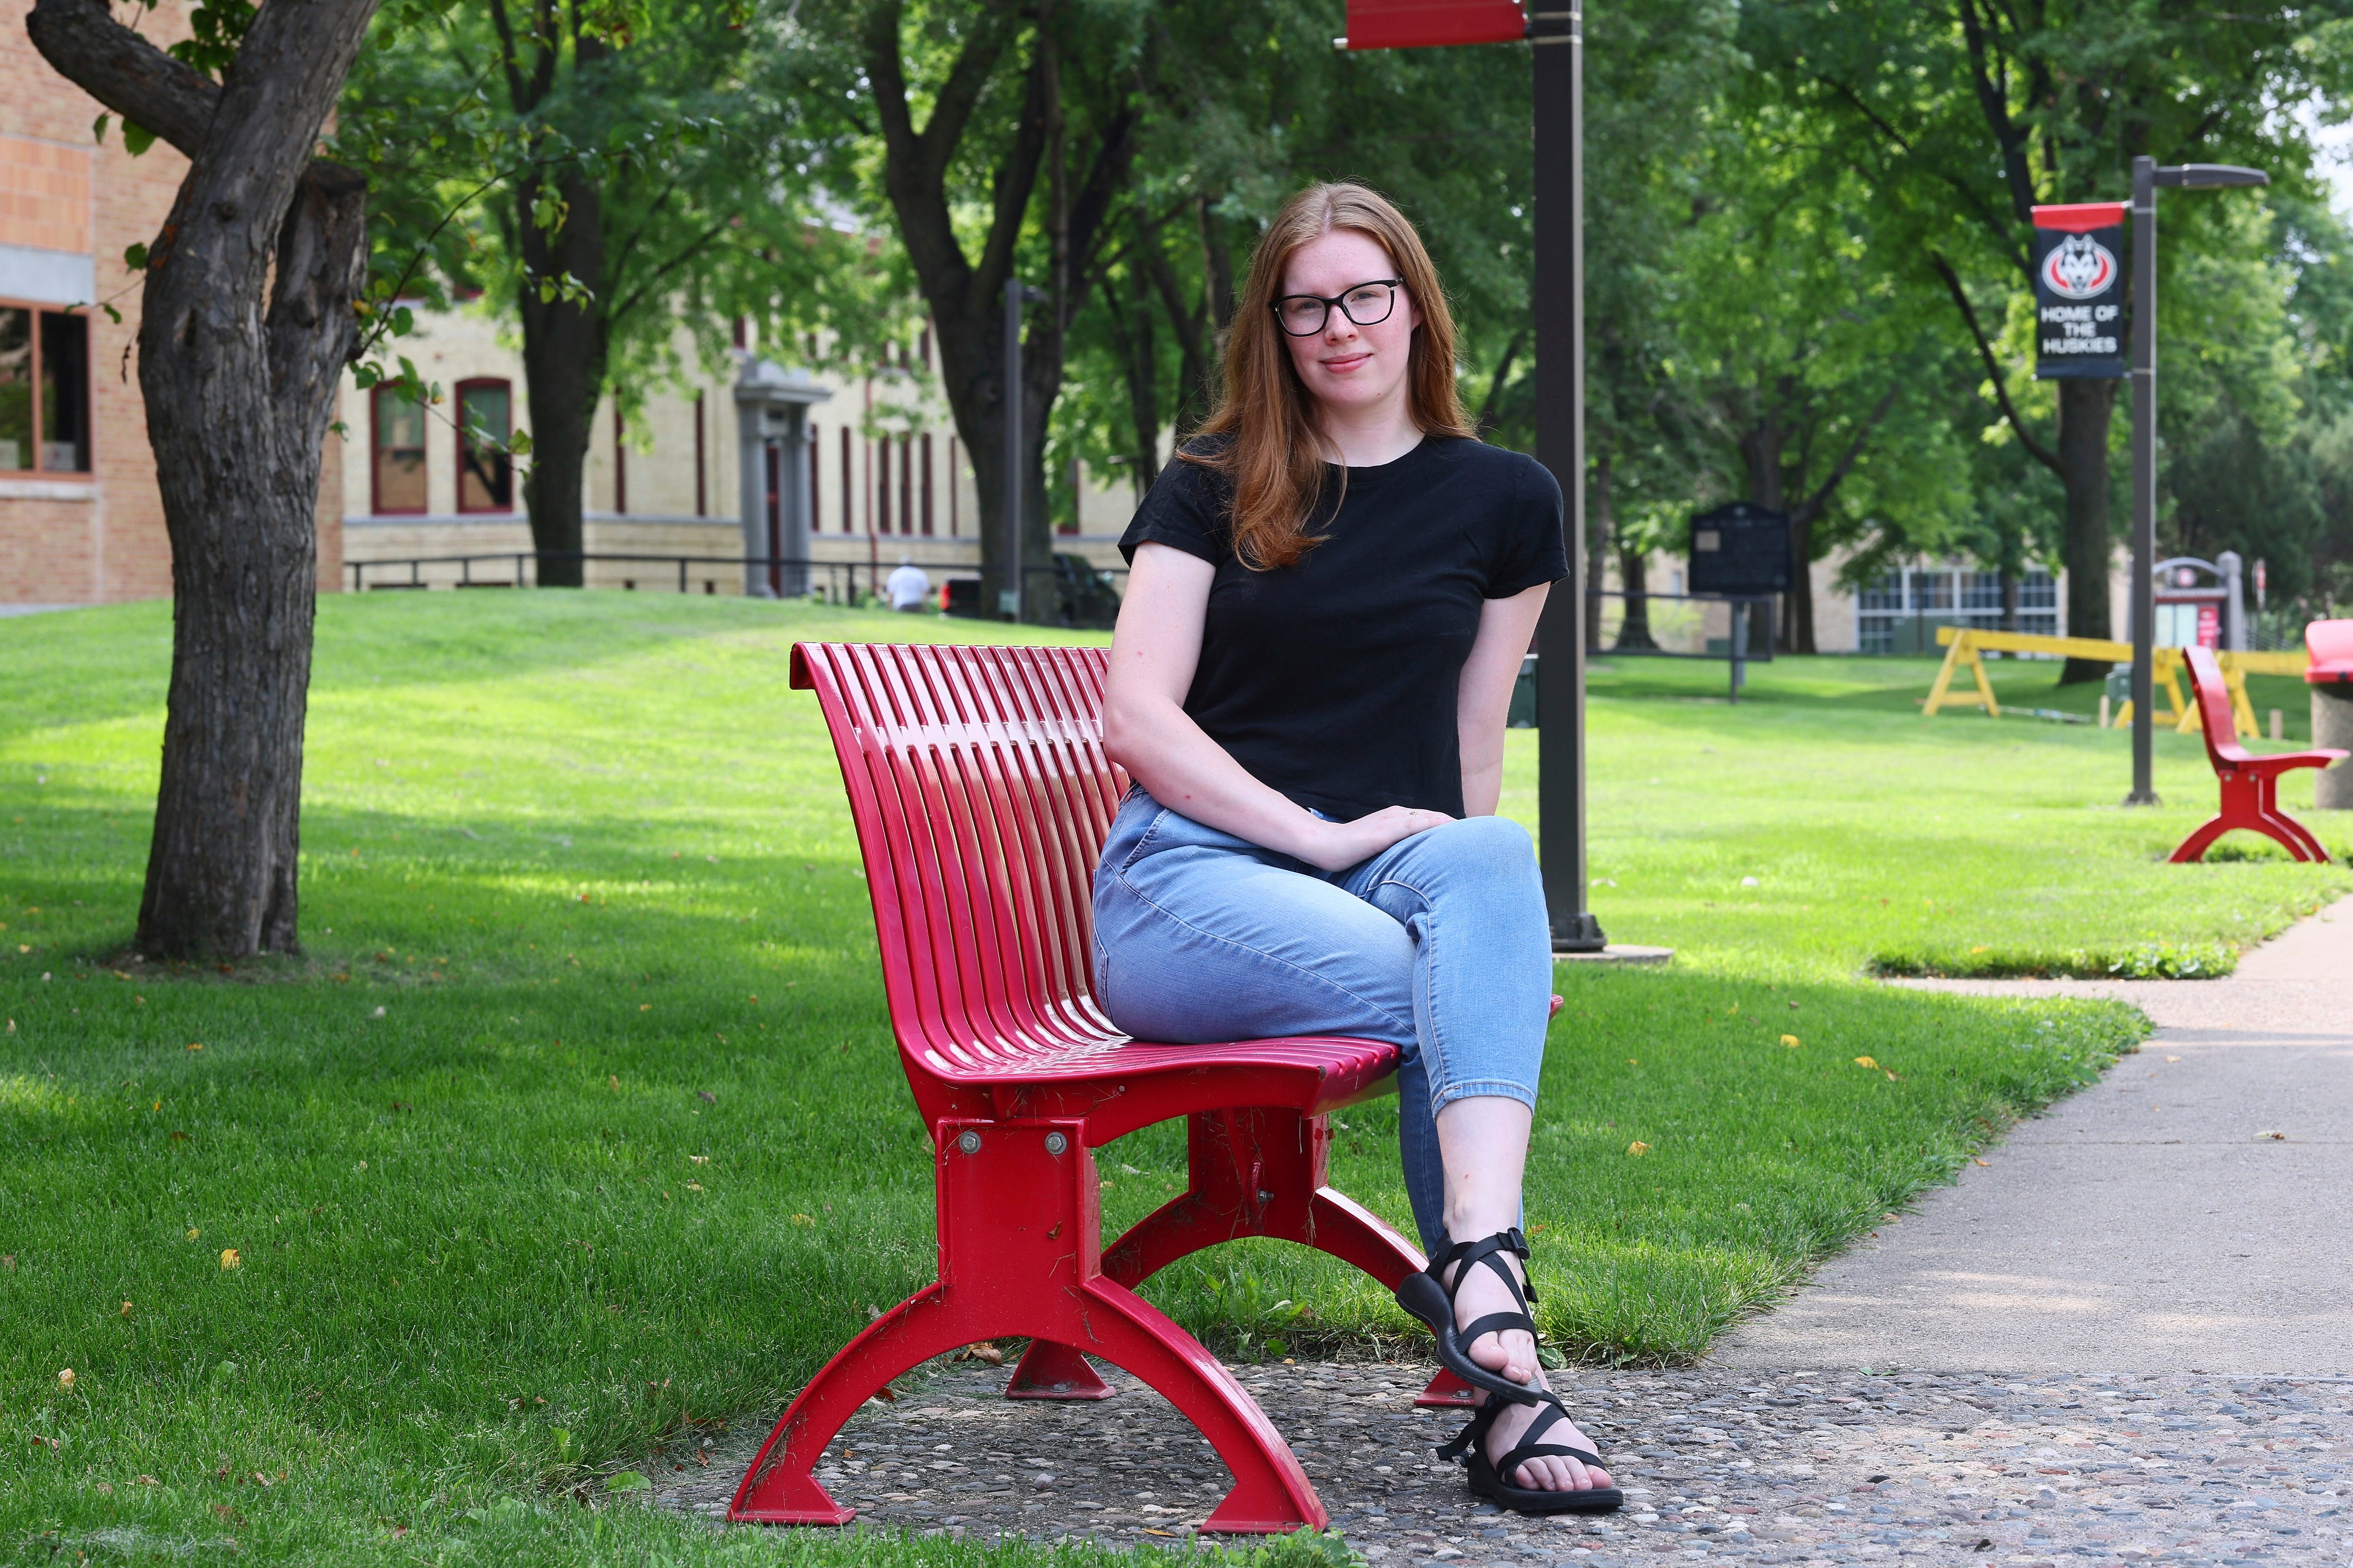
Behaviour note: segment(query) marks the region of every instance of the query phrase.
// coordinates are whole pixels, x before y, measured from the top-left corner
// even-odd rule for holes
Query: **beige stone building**
[[[905,557],[923,567],[935,583],[979,574],[979,509],[971,468],[936,385],[927,331],[871,370],[832,369],[822,340],[765,352],[754,334],[739,329],[736,347],[717,368],[700,364],[684,332],[677,347],[682,375],[640,390],[632,416],[609,395],[600,402],[586,474],[585,570],[589,585],[717,594],[867,593]],[[531,580],[531,538],[519,478],[497,457],[471,450],[465,431],[530,429],[519,335],[511,315],[485,298],[444,313],[419,312],[416,331],[397,343],[440,400],[424,410],[392,391],[346,383],[342,411],[343,585],[368,590]],[[1115,541],[1132,509],[1131,492],[1081,473],[1078,515],[1061,520],[1061,547],[1116,565]]]
[[[9,0],[0,18],[0,608],[85,604],[166,595],[172,590],[170,552],[137,379],[135,342],[140,319],[141,282],[121,260],[127,246],[153,240],[187,167],[183,156],[160,141],[137,159],[126,153],[118,124],[101,145],[92,138],[100,106],[53,70],[32,46],[24,28],[30,0]],[[322,587],[340,580],[337,444],[329,444],[319,537]],[[142,32],[161,44],[187,36],[185,0],[164,0],[141,18]]]

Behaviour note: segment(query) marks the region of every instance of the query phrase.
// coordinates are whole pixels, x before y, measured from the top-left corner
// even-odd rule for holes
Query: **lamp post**
[[[1548,597],[1536,632],[1540,865],[1555,952],[1600,953],[1608,947],[1600,926],[1587,906],[1585,783],[1585,619],[1588,615],[1586,544],[1581,0],[1347,0],[1348,33],[1334,44],[1353,50],[1528,41],[1533,47],[1533,314],[1535,454],[1559,484],[1565,501],[1565,542],[1572,573]]]
[[[1556,952],[1600,952],[1607,938],[1587,903],[1585,708],[1586,618],[1596,607],[1588,603],[1585,488],[1586,457],[1582,124],[1582,12],[1574,0],[1533,0],[1527,26],[1533,58],[1533,299],[1535,455],[1559,482],[1565,499],[1565,533],[1571,574],[1547,598],[1537,630],[1540,866]]]
[[[2130,692],[2133,715],[2133,785],[2124,803],[2126,806],[2159,804],[2153,787],[2153,660],[2155,605],[2156,416],[2156,192],[2159,187],[2208,188],[2268,184],[2268,174],[2253,168],[2215,164],[2158,165],[2152,157],[2139,156],[2133,163],[2132,238],[2134,277],[2130,374],[2133,386],[2131,621],[2133,653]]]

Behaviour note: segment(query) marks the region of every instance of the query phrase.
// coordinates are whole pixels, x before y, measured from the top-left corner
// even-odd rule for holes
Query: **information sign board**
[[[1740,500],[1702,513],[1691,519],[1689,591],[1695,595],[1767,595],[1788,592],[1791,571],[1788,515]]]

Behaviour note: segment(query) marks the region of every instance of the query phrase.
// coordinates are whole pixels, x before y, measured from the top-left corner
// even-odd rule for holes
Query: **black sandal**
[[[1491,1462],[1480,1444],[1505,1406],[1492,1398],[1452,1441],[1437,1451],[1442,1460],[1467,1455],[1471,1490],[1521,1514],[1595,1513],[1616,1511],[1623,1505],[1623,1491],[1617,1487],[1559,1490],[1522,1488],[1507,1481],[1529,1459],[1550,1457],[1573,1458],[1597,1469],[1604,1468],[1599,1456],[1585,1449],[1540,1441],[1544,1432],[1569,1420],[1556,1393],[1539,1389],[1535,1402],[1546,1405],[1531,1423],[1520,1444],[1497,1462]]]
[[[1526,1289],[1499,1255],[1508,1251],[1524,1261],[1530,1256],[1525,1237],[1515,1227],[1473,1242],[1458,1243],[1428,1265],[1427,1271],[1408,1276],[1395,1290],[1399,1306],[1430,1327],[1436,1340],[1439,1360],[1448,1370],[1465,1382],[1514,1403],[1539,1404],[1539,1393],[1476,1364],[1467,1353],[1468,1346],[1486,1333],[1517,1329],[1535,1336],[1535,1326],[1526,1309],[1535,1294],[1531,1284]],[[1459,1331],[1455,1325],[1454,1298],[1470,1268],[1482,1264],[1502,1277],[1520,1310],[1487,1314]],[[1443,1270],[1459,1262],[1451,1289],[1445,1282]]]

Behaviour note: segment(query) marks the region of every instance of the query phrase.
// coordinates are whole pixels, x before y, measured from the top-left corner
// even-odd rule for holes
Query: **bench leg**
[[[1206,1531],[1239,1533],[1274,1533],[1324,1527],[1329,1520],[1300,1465],[1254,1399],[1207,1350],[1166,1316],[1122,1286],[1100,1279],[1088,1289],[1095,1308],[1084,1316],[1092,1335],[1082,1348],[1129,1371],[1170,1401],[1207,1438],[1235,1478],[1236,1485],[1204,1523]]]
[[[1188,1124],[1189,1190],[1137,1223],[1103,1253],[1103,1276],[1132,1289],[1169,1264],[1208,1247],[1246,1236],[1268,1237],[1315,1247],[1358,1268],[1390,1289],[1427,1264],[1419,1250],[1379,1218],[1326,1184],[1330,1134],[1326,1118],[1262,1108],[1194,1114]],[[1006,1389],[1008,1398],[1102,1399],[1113,1394],[1069,1346],[1039,1341],[1023,1358]],[[1416,1401],[1419,1405],[1455,1407],[1475,1404],[1475,1393],[1442,1370]]]
[[[848,1523],[855,1512],[838,1504],[813,1478],[814,1464],[848,1418],[891,1379],[923,1361],[984,1336],[971,1332],[943,1286],[934,1285],[878,1319],[840,1351],[791,1404],[755,1458],[727,1510],[730,1522],[839,1525]]]

